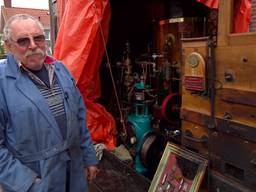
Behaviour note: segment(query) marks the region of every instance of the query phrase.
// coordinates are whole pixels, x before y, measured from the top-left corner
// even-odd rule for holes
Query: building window
[[[50,40],[50,30],[49,29],[45,29],[44,31],[46,40]]]

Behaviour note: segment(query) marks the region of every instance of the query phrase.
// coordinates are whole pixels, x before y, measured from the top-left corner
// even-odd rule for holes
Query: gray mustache
[[[44,55],[44,53],[41,49],[37,48],[36,50],[29,50],[25,53],[25,57],[31,56],[32,55],[39,54]]]

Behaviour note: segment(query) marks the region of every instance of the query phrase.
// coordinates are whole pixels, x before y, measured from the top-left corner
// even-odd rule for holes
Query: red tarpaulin
[[[101,96],[99,68],[105,51],[104,48],[103,40],[107,38],[109,29],[110,13],[111,15],[109,0],[57,0],[58,8],[65,12],[58,13],[62,18],[57,19],[61,21],[56,42],[54,53],[54,57],[55,57],[63,62],[71,72],[75,78],[87,108],[87,125],[91,133],[92,138],[95,143],[104,143],[110,150],[115,148],[116,142],[116,127],[114,119],[105,109],[106,108],[95,102]],[[102,34],[100,29],[102,29]]]
[[[238,0],[234,8],[234,18],[233,33],[236,33],[249,32],[249,27],[251,16],[251,0]]]
[[[57,23],[58,21],[57,25],[59,29],[61,21],[61,20],[63,17],[63,15],[65,11],[65,7],[67,4],[68,0],[58,0],[57,3],[57,7],[58,18],[57,21],[58,19]]]
[[[220,0],[198,0],[196,1],[204,4],[210,8],[217,9],[218,9],[219,1]]]

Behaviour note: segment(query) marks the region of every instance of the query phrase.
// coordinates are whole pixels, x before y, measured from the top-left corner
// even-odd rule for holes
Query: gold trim
[[[171,18],[173,19],[160,20],[159,23],[161,25],[173,23],[177,23],[184,22],[184,18]]]
[[[190,22],[200,21],[204,21],[205,19],[205,17],[182,17],[180,18],[172,18],[164,20],[160,20],[159,23],[160,27],[162,25],[174,23]]]

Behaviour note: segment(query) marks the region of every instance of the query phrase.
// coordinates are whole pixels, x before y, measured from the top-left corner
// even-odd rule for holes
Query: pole
[[[51,45],[52,55],[54,51],[54,49],[56,38],[57,31],[56,30],[56,18],[55,20],[56,16],[54,14],[54,9],[53,5],[54,1],[56,4],[56,0],[49,0],[49,2],[48,0],[49,4],[50,20],[50,33]]]

